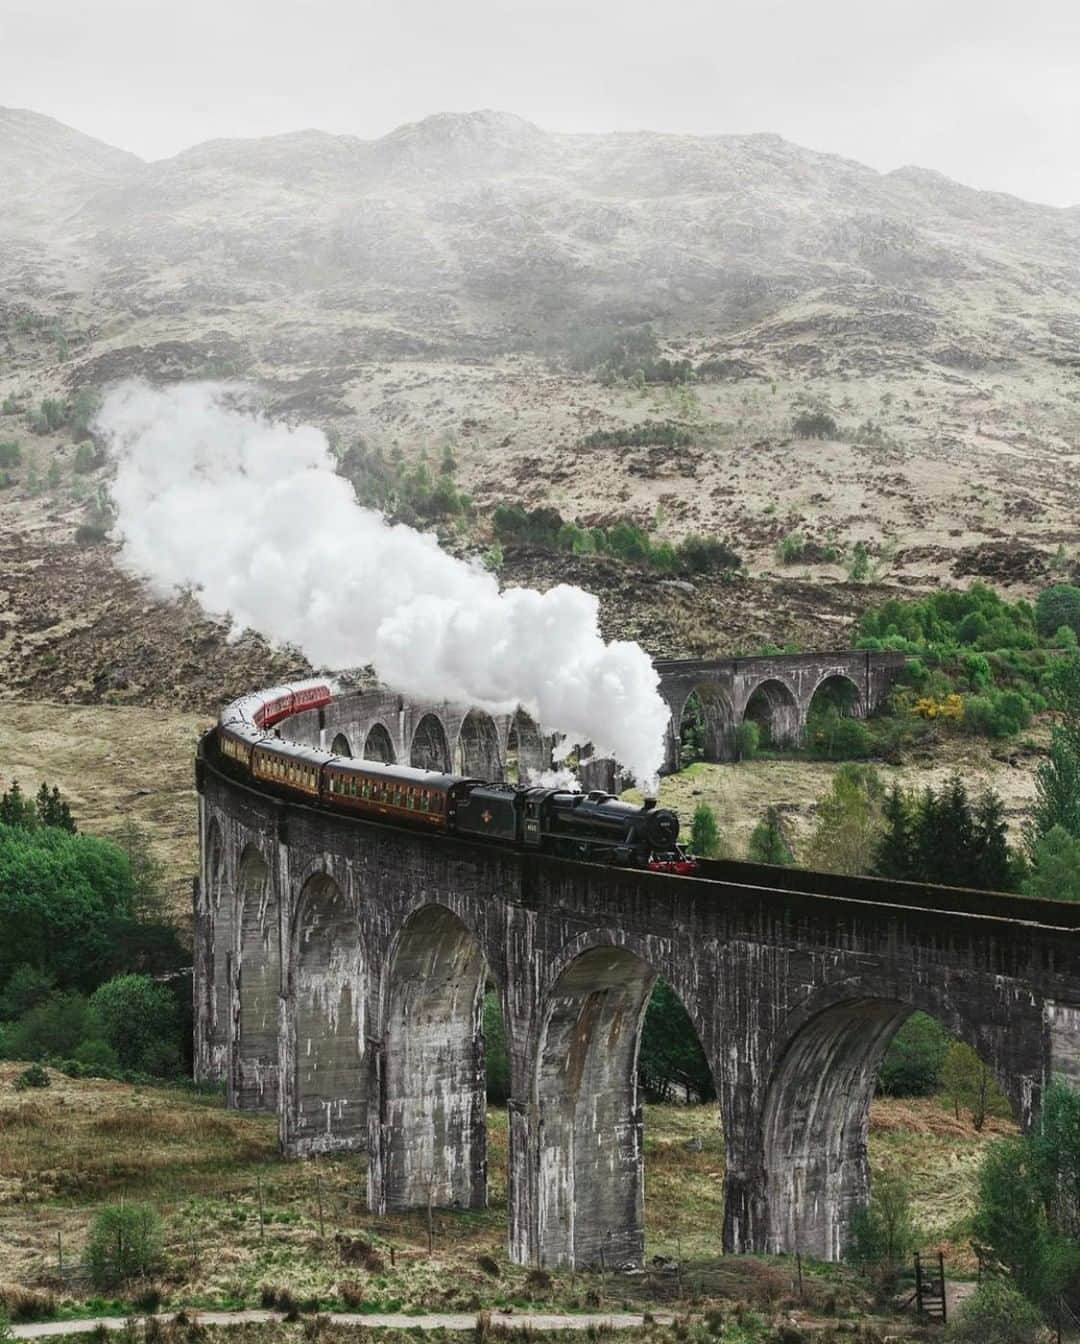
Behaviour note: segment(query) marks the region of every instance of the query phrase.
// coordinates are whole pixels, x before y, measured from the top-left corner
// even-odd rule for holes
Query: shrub
[[[115,1050],[122,1066],[156,1075],[174,1074],[179,1066],[179,1014],[176,999],[167,987],[154,982],[148,975],[127,974],[114,977],[95,990],[90,1001],[91,1012],[102,1039]]]
[[[671,422],[647,421],[639,425],[620,429],[595,431],[585,436],[581,442],[583,448],[613,447],[617,448],[626,447],[659,445],[669,447],[689,446],[694,440],[694,435],[688,430]]]
[[[47,1072],[40,1064],[34,1063],[15,1077],[13,1085],[19,1091],[45,1088],[51,1085],[51,1081]]]
[[[107,538],[109,529],[107,526],[97,523],[82,523],[75,530],[75,540],[78,545],[92,545],[100,543]]]
[[[22,455],[19,443],[15,441],[2,441],[0,445],[0,468],[10,468],[20,464]]]
[[[823,439],[837,436],[837,423],[831,415],[822,411],[803,412],[793,420],[793,432],[797,437]]]
[[[74,464],[74,471],[81,474],[88,473],[93,470],[96,464],[96,455],[92,444],[88,442],[82,442],[77,446]]]
[[[823,712],[811,715],[807,721],[806,742],[812,754],[824,759],[835,760],[853,760],[862,759],[870,755],[873,749],[873,737],[865,723],[858,719],[841,714],[831,707]]]
[[[148,1204],[104,1205],[93,1219],[86,1246],[84,1261],[94,1287],[100,1290],[110,1290],[136,1278],[145,1278],[154,1272],[160,1264],[163,1239],[162,1221],[156,1211]]]
[[[947,1327],[945,1337],[952,1344],[1038,1344],[1046,1338],[1040,1314],[1024,1296],[1002,1279],[988,1279],[979,1285],[975,1292],[959,1305],[952,1320]]]
[[[779,562],[783,564],[795,564],[801,560],[806,550],[806,539],[799,533],[790,533],[779,541],[776,548],[776,555]]]
[[[704,573],[721,572],[739,569],[742,563],[741,558],[728,543],[719,539],[699,536],[691,533],[676,548],[677,560],[683,569],[689,573]]]

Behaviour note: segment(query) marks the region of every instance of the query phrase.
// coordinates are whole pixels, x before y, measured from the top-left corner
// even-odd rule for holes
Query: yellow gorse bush
[[[959,720],[963,715],[963,700],[961,695],[957,693],[951,693],[942,698],[936,698],[932,696],[921,697],[915,703],[913,707],[915,713],[926,719],[946,719]]]

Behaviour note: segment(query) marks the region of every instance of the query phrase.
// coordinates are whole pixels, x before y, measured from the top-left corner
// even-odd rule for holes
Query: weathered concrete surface
[[[865,1128],[874,1068],[893,1031],[913,1009],[928,1011],[980,1053],[997,1075],[1023,1124],[1031,1122],[1050,1072],[1080,1073],[1080,910],[1068,905],[730,864],[710,864],[702,881],[575,863],[367,823],[263,796],[209,769],[201,793],[203,871],[197,910],[197,1066],[200,1077],[228,1077],[234,1106],[277,1106],[286,1151],[357,1146],[366,1131],[373,1207],[483,1202],[485,1168],[479,999],[485,975],[500,990],[511,1062],[509,1242],[517,1261],[555,1264],[627,1263],[642,1254],[641,1147],[635,1068],[640,1018],[654,975],[664,977],[682,998],[715,1074],[726,1143],[724,1246],[733,1251],[780,1249],[834,1257],[843,1243],[851,1210],[866,1194]],[[232,1006],[222,1035],[221,1003]]]

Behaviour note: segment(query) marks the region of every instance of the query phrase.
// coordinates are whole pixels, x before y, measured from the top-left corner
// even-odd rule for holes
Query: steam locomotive
[[[273,688],[226,705],[209,736],[223,765],[287,796],[297,796],[339,811],[576,858],[683,875],[696,871],[696,861],[678,846],[679,822],[677,814],[648,800],[638,808],[600,790],[582,794],[558,788],[516,786],[342,756],[284,740],[274,730],[274,725],[290,715],[324,706],[332,697],[331,687],[320,680]]]

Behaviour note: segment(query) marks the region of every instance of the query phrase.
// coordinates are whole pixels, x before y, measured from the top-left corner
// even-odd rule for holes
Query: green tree
[[[163,1242],[163,1229],[160,1217],[148,1204],[129,1203],[118,1205],[106,1205],[98,1211],[91,1224],[84,1259],[94,1287],[101,1291],[114,1289],[134,1279],[147,1277],[157,1270],[161,1261]]]
[[[794,862],[793,853],[785,835],[779,811],[776,807],[769,807],[764,816],[751,833],[748,849],[748,859],[752,862],[784,866],[791,866]]]
[[[130,866],[123,852],[106,840],[71,833],[55,827],[0,826],[0,927],[5,932],[0,942],[0,986],[5,985],[16,967],[27,965],[54,975],[60,988],[91,989],[129,956],[133,910],[133,886]]]
[[[883,786],[874,767],[849,764],[841,765],[835,774],[830,791],[817,802],[815,829],[806,854],[807,865],[821,870],[849,874],[861,874],[871,871],[881,830]]]
[[[1080,587],[1068,584],[1057,584],[1041,591],[1035,605],[1035,621],[1038,632],[1045,638],[1052,637],[1062,625],[1071,628],[1076,635],[1080,637]]]
[[[697,805],[694,811],[691,824],[690,847],[692,853],[702,857],[715,857],[720,849],[720,835],[716,817],[712,808],[706,803],[702,802]]]
[[[969,1110],[973,1126],[978,1133],[982,1131],[989,1115],[1009,1115],[1009,1103],[1000,1090],[992,1073],[972,1047],[955,1040],[950,1046],[941,1073],[941,1086],[953,1102],[954,1112],[959,1120],[962,1108]]]
[[[1025,894],[1043,899],[1080,901],[1080,837],[1075,837],[1059,825],[1054,825],[1046,835],[1036,841],[1031,857],[1031,866],[1024,885]]]
[[[737,760],[753,760],[757,755],[760,748],[760,730],[758,724],[750,719],[745,719],[735,728],[735,751]]]
[[[176,1072],[180,1063],[179,1016],[177,1001],[168,988],[145,975],[126,974],[115,977],[96,988],[90,1000],[90,1010],[98,1030],[94,1033],[114,1049],[123,1067],[153,1074],[167,1075]]]
[[[1042,1112],[1037,1127],[1026,1135],[999,1141],[989,1148],[980,1169],[977,1209],[972,1223],[974,1236],[1011,1275],[1019,1290],[1051,1315],[1063,1294],[1074,1311],[1080,1308],[1080,1091],[1056,1080],[1044,1090]]]
[[[913,815],[914,805],[912,797],[894,785],[885,798],[882,807],[882,829],[874,851],[871,872],[878,876],[895,880],[915,880],[914,827]]]
[[[869,1203],[856,1211],[851,1218],[846,1258],[865,1271],[871,1270],[890,1277],[916,1246],[916,1238],[909,1188],[903,1178],[894,1173],[880,1173],[873,1181]]]
[[[888,1046],[878,1070],[878,1090],[888,1095],[899,1096],[929,1096],[937,1092],[950,1045],[950,1037],[939,1022],[925,1013],[915,1012],[905,1021]]]
[[[1073,655],[1059,662],[1047,684],[1048,700],[1060,717],[1052,730],[1049,754],[1036,770],[1036,796],[1032,822],[1026,834],[1029,851],[1033,853],[1039,841],[1055,827],[1060,827],[1072,836],[1080,838],[1080,656]]]

